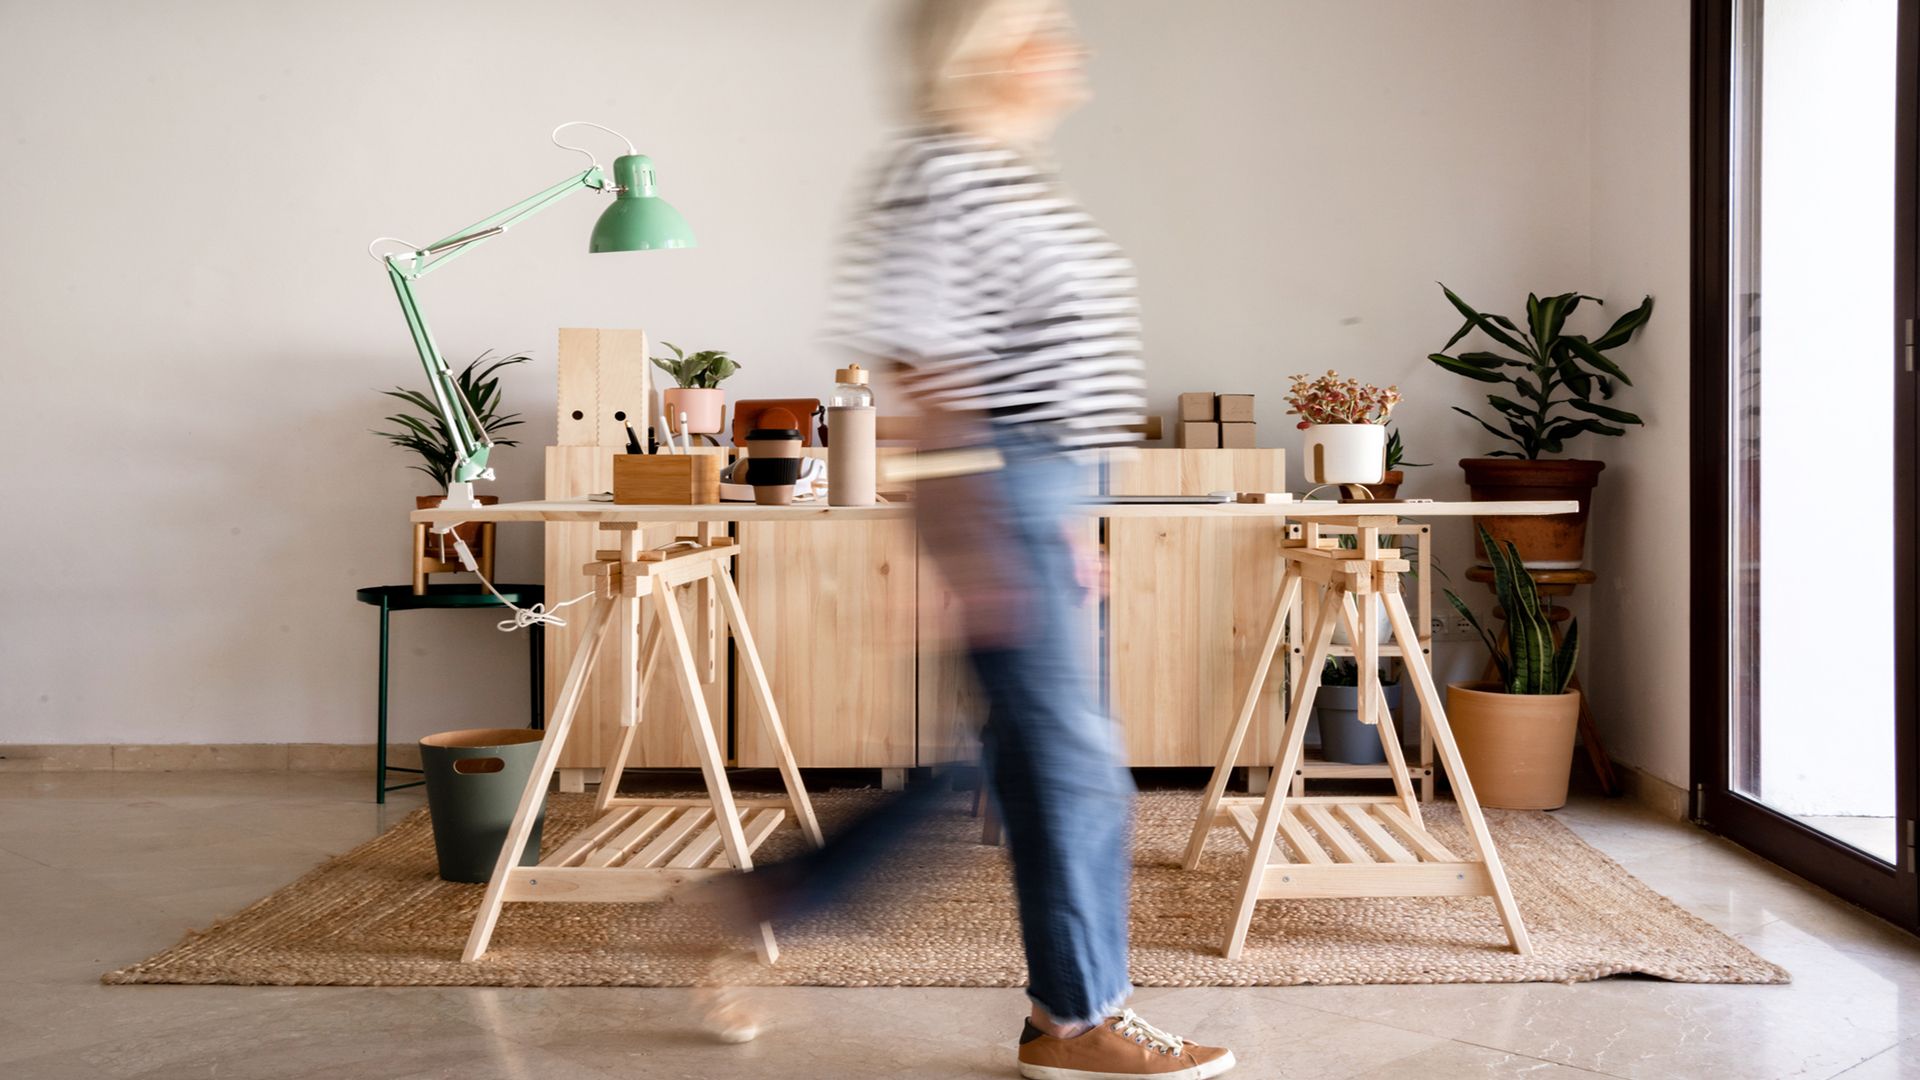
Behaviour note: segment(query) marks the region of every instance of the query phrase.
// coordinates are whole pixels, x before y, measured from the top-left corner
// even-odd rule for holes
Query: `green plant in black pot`
[[[1429,463],[1406,462],[1404,441],[1397,427],[1389,430],[1386,442],[1384,471],[1380,482],[1364,485],[1375,500],[1391,500],[1397,498],[1398,491],[1405,479],[1404,469],[1425,467]]]
[[[1481,313],[1443,284],[1444,296],[1465,321],[1431,361],[1446,370],[1481,383],[1504,384],[1512,390],[1487,395],[1492,419],[1454,405],[1503,444],[1483,457],[1460,460],[1473,498],[1488,500],[1578,500],[1577,513],[1543,517],[1491,517],[1480,520],[1494,536],[1515,541],[1531,566],[1580,567],[1590,498],[1604,463],[1591,459],[1543,460],[1543,455],[1562,454],[1569,439],[1584,434],[1616,437],[1644,421],[1637,415],[1607,404],[1619,386],[1631,386],[1631,379],[1609,353],[1627,344],[1650,319],[1654,304],[1650,295],[1594,338],[1566,331],[1568,318],[1586,302],[1602,304],[1598,298],[1577,293],[1527,297],[1525,325],[1503,315]],[[1475,330],[1502,350],[1449,351]]]
[[[1358,664],[1353,658],[1329,657],[1323,666],[1321,684],[1316,694],[1314,711],[1320,734],[1322,755],[1330,761],[1346,764],[1377,764],[1387,760],[1379,726],[1360,721]],[[1382,670],[1379,677],[1389,712],[1399,709],[1402,689]]]
[[[1513,543],[1500,541],[1483,529],[1479,532],[1493,569],[1495,597],[1505,618],[1503,635],[1490,632],[1458,594],[1446,589],[1447,598],[1474,629],[1490,652],[1499,675],[1498,682],[1450,684],[1446,711],[1472,784],[1483,805],[1517,809],[1551,809],[1564,805],[1579,713],[1579,692],[1570,690],[1580,647],[1577,620],[1569,620],[1563,641],[1556,645],[1551,622],[1532,578]]]

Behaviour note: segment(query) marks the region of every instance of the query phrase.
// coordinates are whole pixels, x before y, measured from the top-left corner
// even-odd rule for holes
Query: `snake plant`
[[[1479,533],[1494,573],[1496,598],[1506,617],[1506,640],[1504,650],[1494,635],[1485,629],[1470,608],[1450,589],[1445,596],[1480,636],[1495,661],[1507,693],[1540,695],[1565,693],[1578,657],[1578,620],[1570,621],[1561,645],[1556,650],[1550,622],[1543,611],[1535,583],[1526,570],[1512,541],[1495,541],[1483,526]]]

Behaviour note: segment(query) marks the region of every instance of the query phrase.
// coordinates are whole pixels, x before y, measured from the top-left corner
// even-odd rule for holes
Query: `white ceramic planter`
[[[1303,429],[1303,473],[1309,485],[1336,484],[1372,484],[1382,481],[1385,469],[1386,426],[1378,424],[1314,424]]]

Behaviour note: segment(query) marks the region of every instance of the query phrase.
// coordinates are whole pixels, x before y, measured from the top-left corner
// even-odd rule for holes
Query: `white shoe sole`
[[[1205,1080],[1218,1076],[1234,1067],[1237,1061],[1229,1050],[1219,1059],[1175,1072],[1150,1074],[1098,1072],[1019,1063],[1019,1074],[1028,1080],[1138,1080],[1145,1075],[1155,1080]]]

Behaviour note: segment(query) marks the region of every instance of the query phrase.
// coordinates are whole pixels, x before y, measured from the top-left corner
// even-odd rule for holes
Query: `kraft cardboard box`
[[[1216,420],[1215,394],[1210,393],[1183,393],[1178,396],[1178,420],[1183,423],[1192,422],[1207,422]]]
[[[1217,419],[1223,423],[1254,423],[1255,396],[1251,394],[1222,394],[1217,396]]]
[[[1202,422],[1184,421],[1176,426],[1176,444],[1177,448],[1202,449],[1218,449],[1221,445],[1221,429],[1218,423],[1207,421]]]
[[[1220,433],[1220,447],[1230,449],[1249,449],[1257,447],[1256,424],[1249,422],[1223,422],[1219,423]]]

